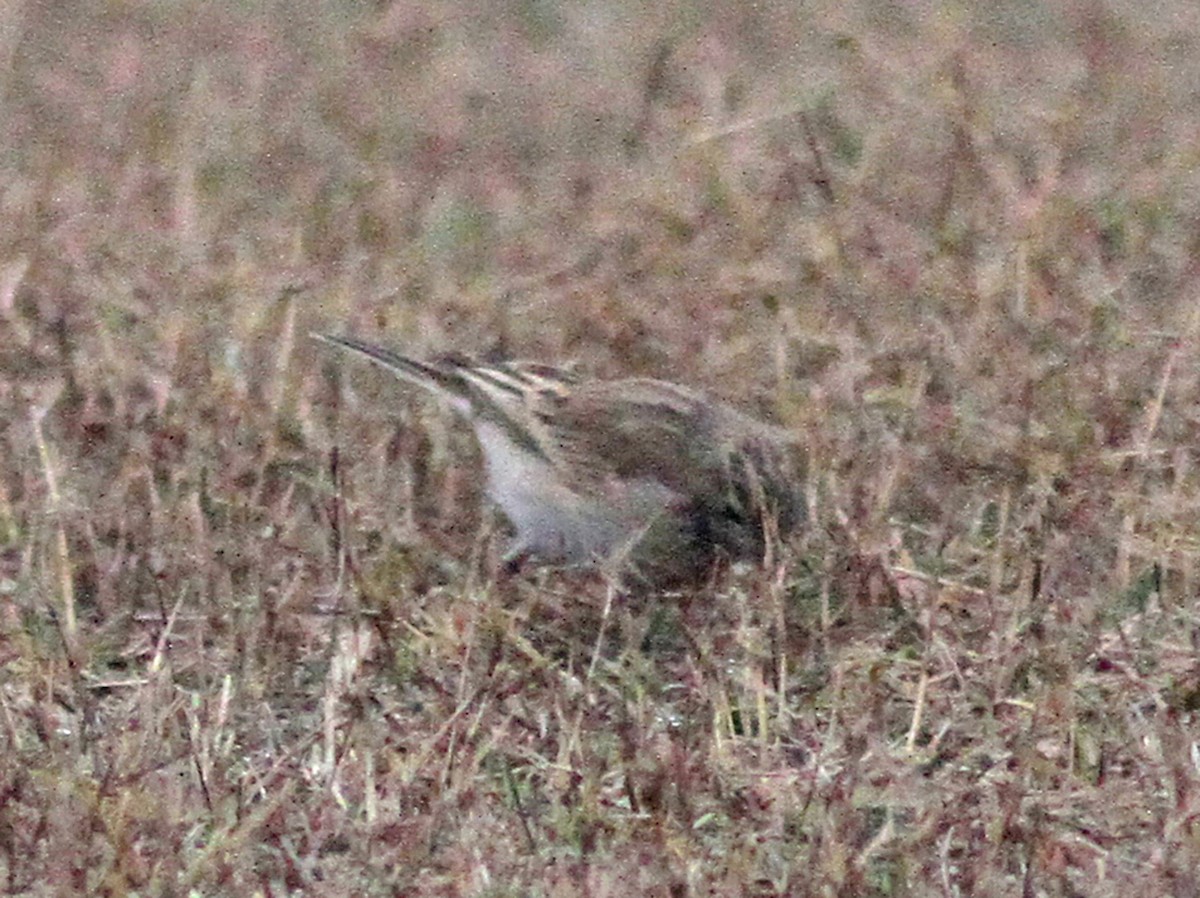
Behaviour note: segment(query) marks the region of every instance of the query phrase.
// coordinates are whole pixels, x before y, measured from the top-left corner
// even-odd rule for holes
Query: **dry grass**
[[[6,894],[631,896],[1194,896],[1199,894],[1200,446],[1200,13],[1188,0],[971,4],[860,2],[750,5],[517,3],[485,15],[472,4],[17,3],[0,12],[0,794],[0,891]],[[575,361],[594,373],[639,372],[702,385],[796,428],[810,444],[814,527],[763,566],[670,601],[618,603],[603,634],[604,584],[567,574],[496,581],[497,525],[482,508],[470,435],[412,392],[305,340],[310,329],[384,338],[420,354],[451,349]]]

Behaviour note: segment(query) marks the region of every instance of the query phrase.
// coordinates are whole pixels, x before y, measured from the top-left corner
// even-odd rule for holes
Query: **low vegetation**
[[[485,13],[470,3],[9,3],[0,19],[0,803],[0,893],[21,895],[838,896],[1194,896],[1200,893],[1199,605],[1200,19],[1187,1],[1069,0],[1061,4],[779,3],[741,5],[519,2]],[[479,458],[470,433],[430,399],[307,339],[309,331],[349,332],[425,355],[451,351],[572,363],[597,377],[639,373],[694,384],[795,430],[808,445],[811,528],[770,548],[762,564],[717,572],[708,588],[658,598],[617,596],[597,575],[550,571],[498,576],[504,524],[482,503]]]

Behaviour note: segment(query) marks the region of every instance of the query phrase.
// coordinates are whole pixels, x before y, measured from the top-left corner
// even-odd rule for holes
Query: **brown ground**
[[[856,896],[1181,896],[1200,895],[1200,586],[1200,366],[1200,7],[1189,0],[971,4],[870,1],[742,4],[714,14],[705,3],[451,3],[15,2],[0,12],[0,893],[25,895]],[[695,595],[619,604],[603,623],[604,584],[558,573],[495,581],[499,526],[479,503],[479,463],[469,432],[411,390],[305,339],[310,330],[347,331],[426,354],[450,350],[572,361],[595,375],[646,374],[703,386],[804,434],[815,525],[757,571],[739,571]]]

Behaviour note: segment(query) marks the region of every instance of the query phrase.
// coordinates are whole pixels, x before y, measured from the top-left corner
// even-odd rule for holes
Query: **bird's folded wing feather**
[[[534,416],[545,430],[543,442],[558,456],[552,460],[566,472],[577,472],[579,491],[602,493],[615,477],[619,482],[643,479],[656,481],[693,503],[739,505],[741,514],[754,515],[755,495],[770,500],[776,493],[790,497],[799,486],[798,471],[794,470],[799,448],[786,430],[763,423],[687,388],[647,378],[621,381],[583,383],[564,397],[542,397]]]

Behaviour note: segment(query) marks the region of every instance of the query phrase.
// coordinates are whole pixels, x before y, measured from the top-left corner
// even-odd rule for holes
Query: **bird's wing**
[[[685,387],[649,379],[582,383],[561,397],[544,397],[536,416],[545,431],[542,440],[550,449],[553,461],[586,492],[603,493],[612,482],[645,479],[660,483],[690,503],[718,513],[751,519],[760,515],[764,503],[791,508],[799,483],[794,462],[799,456],[798,447],[788,431],[757,420]]]

